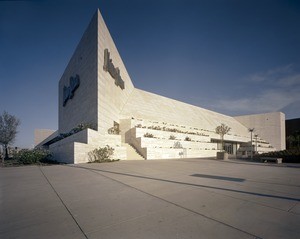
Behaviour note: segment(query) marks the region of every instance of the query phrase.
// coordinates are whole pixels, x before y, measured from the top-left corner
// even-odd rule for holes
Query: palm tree
[[[223,151],[224,147],[224,135],[228,133],[231,129],[231,128],[222,123],[221,125],[216,127],[215,132],[220,135],[221,143],[221,147],[222,145],[221,151]]]

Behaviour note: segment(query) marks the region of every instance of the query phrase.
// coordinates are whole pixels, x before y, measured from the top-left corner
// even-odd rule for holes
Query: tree
[[[216,127],[215,132],[220,135],[222,148],[221,152],[223,150],[224,146],[224,135],[228,133],[231,129],[231,128],[222,123],[221,125]]]
[[[297,135],[296,135],[295,139],[297,143],[297,147],[300,148],[300,134],[299,134]]]
[[[8,159],[8,145],[13,143],[15,139],[17,132],[17,127],[19,126],[20,122],[19,118],[18,120],[15,116],[8,114],[5,110],[1,116],[0,114],[0,144],[3,145],[5,152],[5,159]],[[4,161],[4,157],[2,160],[2,164]]]
[[[292,149],[295,141],[296,141],[296,137],[292,135],[289,135],[286,139],[288,143],[288,149]]]

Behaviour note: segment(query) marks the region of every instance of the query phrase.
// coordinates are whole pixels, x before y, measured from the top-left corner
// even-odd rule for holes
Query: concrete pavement
[[[232,161],[227,162],[221,161],[197,159],[174,160],[122,161],[113,163],[95,164],[13,167],[15,168],[0,168],[0,238],[173,238],[299,238],[300,232],[300,168],[280,167],[258,164],[243,164]]]

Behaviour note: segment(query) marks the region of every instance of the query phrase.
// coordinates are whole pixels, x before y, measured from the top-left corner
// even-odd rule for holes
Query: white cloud
[[[288,76],[280,79],[279,78],[278,83],[280,86],[287,87],[300,85],[300,74],[296,74],[294,75]],[[300,92],[299,93],[300,95]]]
[[[256,73],[247,77],[249,81],[256,82],[271,82],[273,83],[290,76],[294,74],[293,71],[293,65],[291,64],[283,66],[277,68],[271,69],[264,72]]]
[[[210,102],[209,107],[217,111],[223,112],[229,114],[246,114],[270,112],[274,112],[279,111],[289,105],[295,102],[300,101],[300,73],[294,72],[293,71],[292,65],[289,65],[271,70],[262,73],[254,74],[248,78],[261,90],[253,92],[251,97],[247,96],[236,98],[236,96],[230,96],[224,99]],[[269,83],[267,88],[262,88],[262,82]],[[242,86],[241,90],[247,92],[247,86]],[[300,105],[298,114],[300,115]]]
[[[300,100],[300,94],[297,94],[294,92],[291,93],[279,90],[267,90],[261,94],[255,95],[252,97],[236,99],[230,99],[220,100],[213,103],[211,107],[219,109],[223,111],[225,110],[229,112],[233,112],[250,113],[258,113],[278,111],[288,105],[296,101]]]

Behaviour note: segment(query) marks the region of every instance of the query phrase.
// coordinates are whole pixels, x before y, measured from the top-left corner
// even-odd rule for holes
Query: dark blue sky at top
[[[58,129],[58,82],[82,35],[97,8],[99,8],[134,84],[138,88],[232,116],[277,111],[285,112],[287,118],[300,118],[300,1],[278,1],[250,0],[246,1],[220,0],[203,1],[199,0],[101,0],[97,1],[0,1],[0,113],[5,110],[21,119],[20,131],[15,145],[23,147],[33,146],[33,132],[35,128]]]

